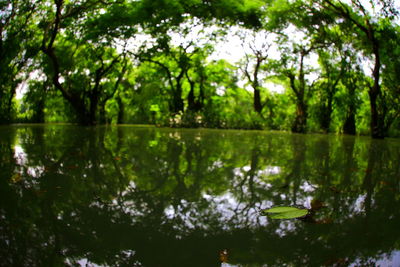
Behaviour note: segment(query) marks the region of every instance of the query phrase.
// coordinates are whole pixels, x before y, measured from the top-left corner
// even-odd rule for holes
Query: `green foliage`
[[[15,95],[17,87],[26,77],[27,66],[30,60],[35,57],[39,49],[39,45],[37,37],[38,30],[34,22],[35,12],[35,5],[34,1],[3,1],[0,2],[0,124],[12,122],[15,117],[15,107],[13,99]]]

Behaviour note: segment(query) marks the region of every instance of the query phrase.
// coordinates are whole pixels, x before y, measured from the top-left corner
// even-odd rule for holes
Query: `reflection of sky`
[[[95,263],[90,262],[87,258],[81,258],[83,259],[76,260],[66,259],[65,263],[70,266],[75,266],[76,263],[79,266],[92,267],[97,267],[106,266],[104,265],[99,265]],[[73,264],[74,262],[75,264]]]
[[[28,156],[27,154],[21,146],[17,145],[15,145],[14,148],[14,157],[15,159],[17,164],[21,166],[26,167],[26,173],[32,177],[40,177],[43,173],[45,170],[44,166],[29,166],[28,168]]]
[[[396,267],[400,266],[400,251],[393,251],[387,258],[383,260],[379,260],[377,263],[378,266],[389,266]]]
[[[269,219],[265,216],[260,216],[260,211],[278,205],[282,203],[275,203],[269,200],[260,199],[256,196],[252,196],[252,190],[250,190],[248,182],[243,182],[249,179],[250,166],[244,166],[233,169],[234,177],[233,187],[240,190],[244,195],[239,195],[229,192],[217,196],[203,193],[202,197],[208,204],[206,214],[202,211],[193,211],[194,204],[183,200],[176,206],[170,205],[164,209],[164,215],[169,220],[173,220],[179,218],[182,223],[181,227],[188,229],[192,229],[196,227],[207,228],[206,222],[202,220],[210,212],[218,217],[222,227],[226,230],[233,226],[236,227],[255,227],[266,226]],[[251,174],[253,186],[259,189],[269,190],[273,187],[268,181],[270,176],[281,174],[281,167],[277,166],[268,166],[261,170],[258,170]],[[293,222],[285,221],[280,224],[276,232],[278,236],[283,236],[295,230],[295,226]],[[302,194],[297,197],[297,205],[302,205],[309,208],[312,197],[306,194]],[[300,187],[304,193],[310,193],[316,190],[316,186],[306,181]],[[287,194],[277,192],[282,201],[286,200]]]
[[[45,170],[44,166],[27,166],[28,164],[28,156],[25,151],[21,146],[15,144],[14,149],[14,156],[15,160],[18,165],[26,168],[26,172],[29,176],[34,177],[36,178],[41,176]]]
[[[267,166],[265,169],[261,170],[257,170],[257,174],[260,176],[262,175],[267,176],[280,174],[281,172],[281,167],[277,166]],[[245,172],[247,172],[251,170],[251,166],[245,166],[241,168],[236,168],[235,171],[237,172],[242,170]]]
[[[15,145],[14,148],[14,157],[18,165],[25,165],[27,162],[27,155],[22,147],[18,145]]]
[[[360,195],[356,200],[353,206],[353,209],[355,213],[359,213],[363,211],[364,209],[364,204],[366,196],[366,194],[362,194],[364,195]]]
[[[377,261],[376,261],[374,266],[385,267],[399,267],[400,265],[400,251],[393,251],[392,253],[386,254],[381,255],[381,259],[380,259]],[[353,267],[360,266],[360,261],[358,260],[348,266]]]
[[[268,201],[263,201],[253,206],[249,206],[244,203],[240,203],[232,194],[228,192],[220,196],[214,196],[203,194],[203,198],[207,200],[212,204],[215,211],[220,217],[220,220],[223,222],[235,221],[238,225],[247,226],[256,226],[267,225],[267,220],[265,216],[260,216],[260,212],[261,208],[258,206],[266,206],[271,203]]]

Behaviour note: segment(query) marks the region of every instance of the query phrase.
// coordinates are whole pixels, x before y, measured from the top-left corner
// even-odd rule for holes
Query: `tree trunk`
[[[179,113],[184,111],[184,104],[183,100],[181,96],[182,95],[182,91],[181,84],[178,82],[176,86],[175,90],[173,93],[173,97],[172,102],[170,106],[170,111],[175,114]]]
[[[380,77],[380,70],[381,66],[378,41],[374,37],[372,41],[373,43],[373,50],[375,57],[375,64],[373,72],[373,76],[374,80],[373,86],[370,87],[369,93],[371,113],[371,122],[370,126],[371,132],[371,136],[374,138],[384,138],[384,117],[380,113],[378,109],[378,101],[381,97],[381,90],[379,81]],[[381,101],[380,105],[384,105],[383,101]]]
[[[39,101],[36,104],[35,113],[32,119],[34,123],[44,123],[45,121],[45,116],[44,111],[45,105],[45,101],[43,97],[41,97]]]
[[[355,115],[356,113],[356,105],[355,100],[356,102],[355,90],[356,90],[355,86],[356,82],[355,81],[351,81],[348,85],[347,87],[349,91],[349,98],[350,102],[346,116],[345,122],[343,126],[343,133],[346,134],[355,135],[356,133]]]
[[[323,105],[321,112],[322,113],[320,117],[320,126],[324,133],[329,133],[332,116],[333,109],[332,106],[332,100],[333,102],[332,96],[328,96],[328,100],[327,98],[328,103]]]
[[[356,134],[355,119],[355,115],[354,111],[351,110],[348,115],[345,121],[343,128],[343,133],[345,134],[354,135]]]
[[[117,99],[119,109],[118,111],[117,124],[121,124],[123,123],[124,111],[124,105],[120,96],[118,96]]]
[[[296,104],[296,117],[294,122],[292,126],[292,132],[297,133],[306,133],[307,117],[307,108],[304,102],[299,100]]]
[[[101,100],[101,102],[98,109],[99,109],[99,124],[105,124],[107,123],[106,118],[105,103],[104,104]]]
[[[257,87],[259,86],[255,86],[254,89],[254,109],[257,113],[261,114],[262,108],[263,108],[261,102],[260,90]]]
[[[90,98],[90,105],[89,112],[88,125],[95,125],[97,121],[96,120],[96,115],[98,108],[98,95],[96,91],[91,94],[89,100]]]
[[[188,110],[191,111],[196,111],[196,106],[194,90],[195,85],[193,81],[189,80],[189,77],[188,80],[190,85],[190,89],[187,100],[188,100]]]
[[[307,117],[307,105],[305,101],[305,94],[306,86],[304,68],[304,58],[311,50],[307,51],[303,48],[300,55],[300,69],[298,77],[299,82],[299,86],[295,86],[295,77],[293,74],[289,76],[292,90],[295,92],[296,100],[296,117],[294,122],[292,126],[292,132],[297,133],[306,133]]]

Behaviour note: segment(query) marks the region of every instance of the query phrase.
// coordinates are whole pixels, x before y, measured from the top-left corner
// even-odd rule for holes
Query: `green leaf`
[[[308,214],[308,210],[306,209],[302,209],[294,207],[275,207],[273,208],[268,209],[261,211],[266,215],[267,215],[272,219],[289,219],[302,217]]]

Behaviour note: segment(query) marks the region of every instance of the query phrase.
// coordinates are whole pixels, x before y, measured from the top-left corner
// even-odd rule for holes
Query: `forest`
[[[377,138],[400,135],[400,41],[399,8],[395,0],[315,0],[35,0],[0,0],[0,124],[65,122],[86,125],[115,124],[153,124],[158,126],[282,130],[297,133],[338,133],[368,135]]]

